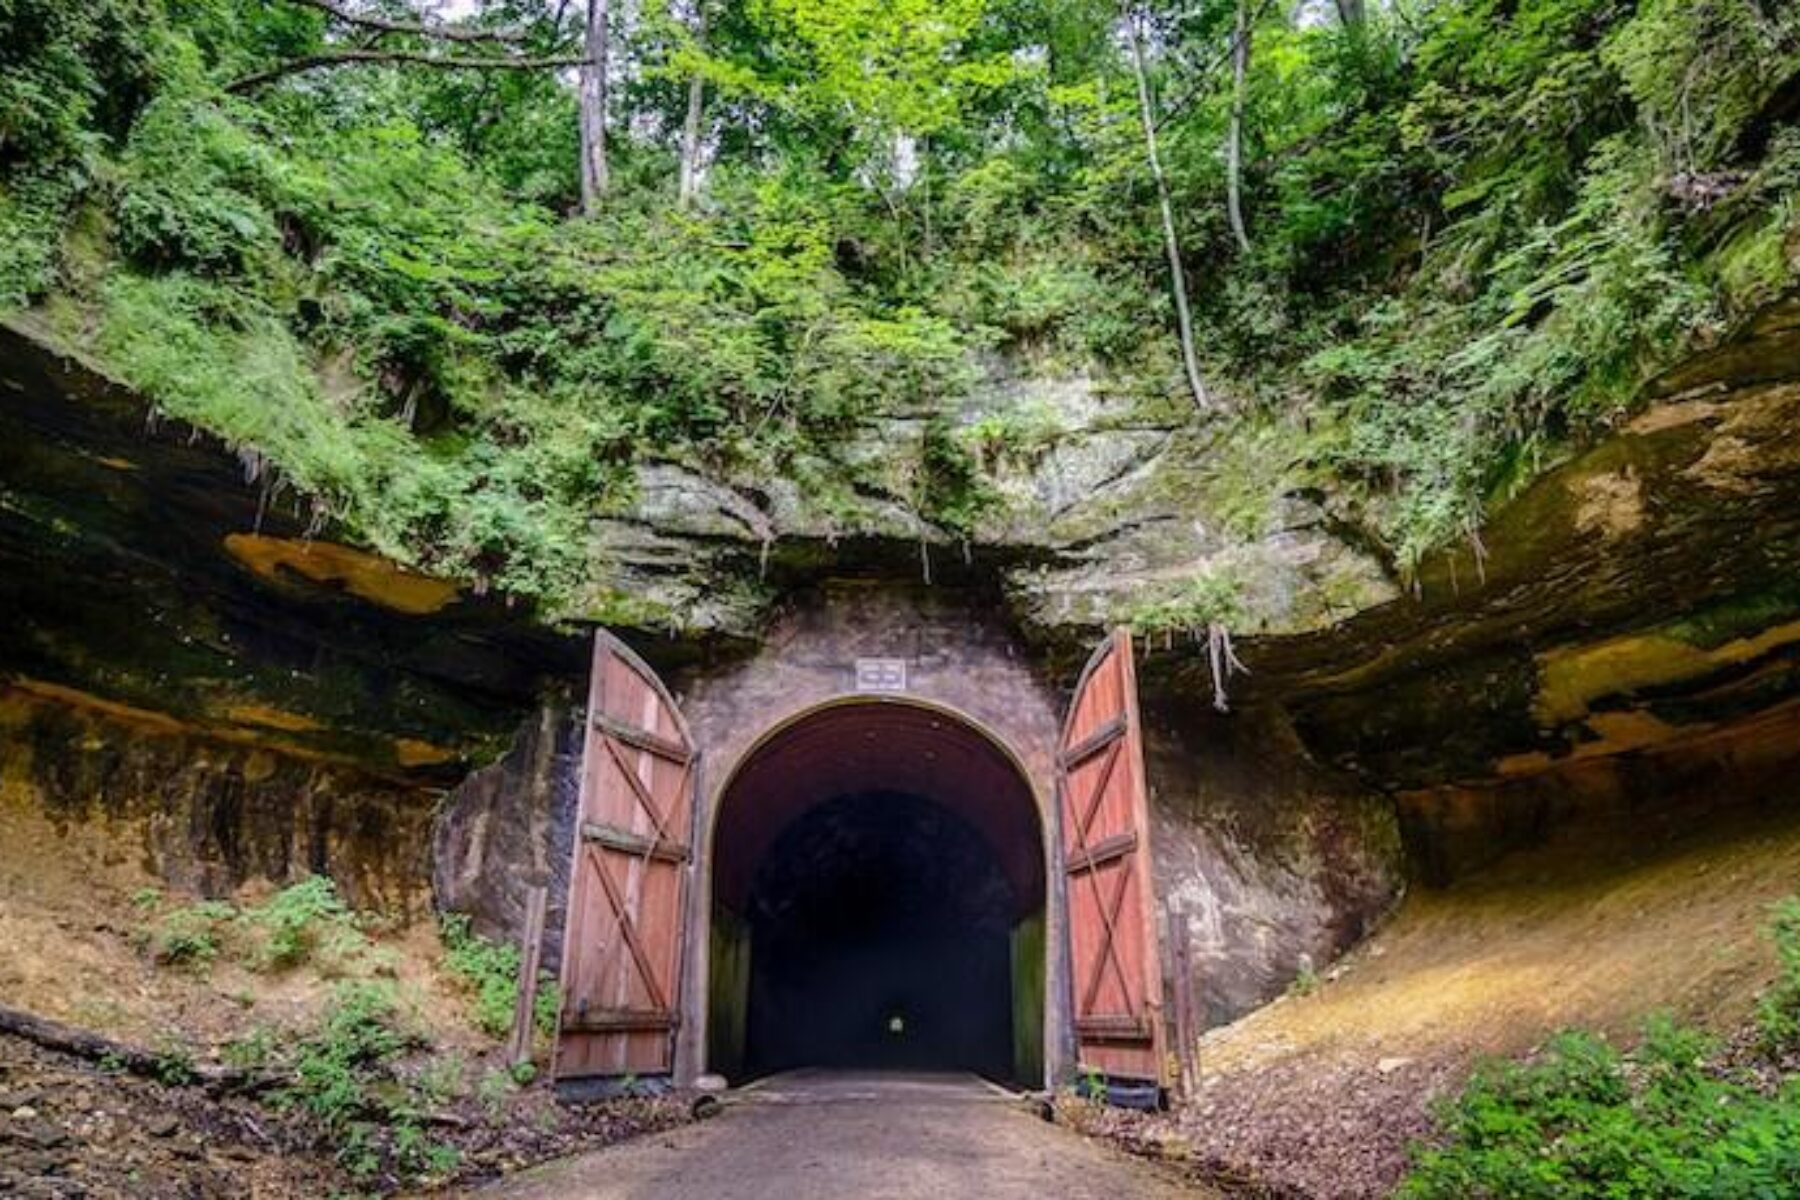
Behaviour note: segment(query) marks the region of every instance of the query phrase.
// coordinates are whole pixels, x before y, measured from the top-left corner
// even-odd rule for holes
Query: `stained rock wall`
[[[520,728],[510,749],[499,760],[474,772],[454,790],[435,818],[430,869],[433,897],[439,910],[469,914],[476,933],[516,944],[522,933],[530,889],[544,887],[547,899],[543,968],[554,973],[560,964],[575,814],[578,803],[582,735],[580,711],[560,697],[544,705]]]
[[[48,694],[15,686],[0,688],[0,803],[24,806],[49,816],[62,838],[108,841],[135,858],[147,874],[180,889],[210,896],[224,896],[245,885],[286,885],[318,872],[331,875],[355,904],[403,917],[423,915],[430,907],[425,876],[435,789],[372,773],[354,764],[299,756],[247,742],[231,742],[159,714],[63,693]]]
[[[1154,659],[1143,706],[1159,891],[1164,900],[1166,995],[1174,997],[1175,942],[1185,939],[1196,1015],[1203,1027],[1224,1023],[1280,995],[1308,965],[1319,970],[1366,935],[1394,906],[1406,888],[1406,863],[1393,804],[1387,796],[1316,768],[1279,710],[1265,709],[1219,714],[1205,697],[1155,688]]]
[[[215,895],[258,880],[278,884],[323,871],[359,903],[407,914],[426,910],[431,815],[442,792],[500,749],[550,680],[580,670],[580,640],[532,624],[527,613],[345,544],[326,514],[294,494],[268,464],[155,414],[143,400],[15,327],[0,327],[0,761],[10,803],[38,806],[74,837],[119,836],[167,883]]]

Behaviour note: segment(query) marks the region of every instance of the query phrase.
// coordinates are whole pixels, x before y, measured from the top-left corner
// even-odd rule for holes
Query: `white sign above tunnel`
[[[856,692],[903,692],[907,690],[907,664],[904,658],[858,658],[855,663],[856,673]]]

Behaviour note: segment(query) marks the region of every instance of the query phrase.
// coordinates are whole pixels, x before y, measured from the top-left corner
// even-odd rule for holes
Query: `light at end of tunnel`
[[[903,1035],[905,1031],[905,1022],[902,1016],[896,1014],[889,1016],[887,1024],[888,1031],[891,1035],[898,1036]]]

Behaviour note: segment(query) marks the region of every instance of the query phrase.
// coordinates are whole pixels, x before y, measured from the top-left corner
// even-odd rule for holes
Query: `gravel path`
[[[972,1076],[847,1074],[807,1071],[778,1076],[733,1097],[722,1114],[705,1122],[529,1170],[478,1194],[488,1200],[843,1200],[960,1196],[994,1200],[1171,1200],[1209,1195],[1177,1183],[1151,1166],[1038,1119],[1020,1104]]]

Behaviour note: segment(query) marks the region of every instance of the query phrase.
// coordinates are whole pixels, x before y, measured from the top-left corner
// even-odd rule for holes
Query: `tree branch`
[[[1234,60],[1240,48],[1240,43],[1257,24],[1274,8],[1276,0],[1262,0],[1242,34],[1234,31],[1231,41],[1197,69],[1196,76],[1188,87],[1177,100],[1165,104],[1155,123],[1159,131],[1199,99],[1210,85],[1211,75],[1222,66]]]
[[[212,1091],[264,1089],[279,1081],[274,1078],[226,1066],[172,1062],[167,1056],[19,1010],[0,1005],[0,1033],[20,1037],[42,1047],[94,1062],[114,1064],[137,1075],[159,1078],[176,1071]]]
[[[392,21],[380,17],[353,12],[332,0],[288,0],[293,3],[321,11],[346,24],[387,34],[405,34],[440,40],[470,43],[515,43],[527,40],[527,31],[520,29],[489,30],[443,25]]]
[[[344,49],[317,53],[296,58],[224,85],[228,93],[245,94],[292,75],[352,65],[381,64],[411,64],[446,70],[506,70],[523,71],[559,69],[587,65],[590,60],[583,56],[527,57],[464,57],[440,55],[427,52],[386,49]]]

